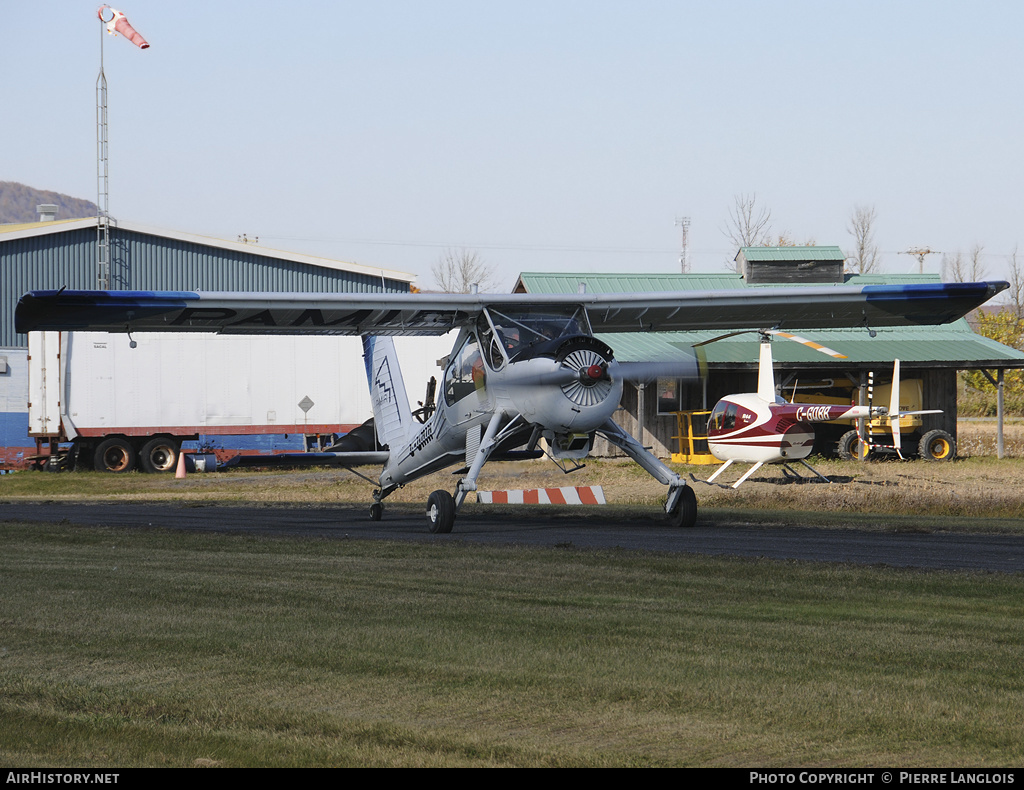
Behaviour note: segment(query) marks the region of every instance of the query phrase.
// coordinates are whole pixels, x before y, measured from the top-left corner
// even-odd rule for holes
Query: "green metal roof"
[[[845,257],[839,246],[785,246],[781,247],[741,247],[736,257],[742,254],[747,261],[752,262],[777,261],[844,261]]]
[[[974,333],[964,319],[952,324],[938,327],[886,328],[876,330],[876,337],[871,338],[864,329],[826,330],[803,331],[799,334],[846,355],[848,360],[835,360],[798,343],[780,339],[773,342],[772,353],[777,366],[827,365],[831,367],[880,363],[886,364],[897,358],[907,367],[1024,367],[1024,353]],[[677,332],[673,333],[606,334],[600,337],[616,351],[616,357],[623,361],[671,358],[678,350],[715,337],[716,332]],[[703,347],[709,365],[728,367],[756,366],[758,357],[758,338],[755,332],[724,339]]]
[[[546,294],[573,294],[578,292],[580,284],[584,284],[588,293],[623,293],[669,291],[732,290],[752,288],[781,287],[776,284],[748,284],[741,274],[727,272],[691,274],[655,273],[582,274],[525,272],[520,275],[517,290],[521,288],[529,293]],[[846,275],[842,284],[852,286],[884,284],[905,284],[939,282],[939,275],[906,274],[902,275]],[[810,287],[822,287],[823,283],[806,283]],[[800,284],[787,283],[784,287],[793,287]]]
[[[784,368],[810,364],[834,367],[892,362],[896,358],[909,367],[1024,367],[1024,353],[974,333],[965,319],[950,324],[937,326],[878,328],[874,339],[862,328],[833,330],[806,330],[798,334],[846,355],[849,360],[834,360],[798,343],[782,340],[773,343],[773,356],[777,365]],[[580,283],[585,283],[587,293],[606,293],[711,290],[781,287],[777,285],[748,285],[740,275],[731,273],[695,274],[575,274],[522,273],[519,281],[528,293],[577,294]],[[670,359],[681,349],[725,333],[708,331],[686,332],[605,334],[600,337],[615,350],[617,358],[623,361]],[[725,339],[703,347],[709,364],[724,367],[757,366],[758,340],[755,332]],[[905,284],[941,281],[938,275],[903,274],[899,275],[846,275],[845,285]]]

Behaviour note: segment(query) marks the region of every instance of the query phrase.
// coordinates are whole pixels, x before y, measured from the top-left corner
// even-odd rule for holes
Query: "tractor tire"
[[[836,452],[839,458],[843,460],[862,460],[868,456],[869,448],[861,442],[858,432],[854,430],[843,434],[839,440],[836,447]]]
[[[926,433],[921,439],[918,452],[921,458],[928,461],[949,461],[956,457],[956,442],[948,432],[941,430],[934,430]]]

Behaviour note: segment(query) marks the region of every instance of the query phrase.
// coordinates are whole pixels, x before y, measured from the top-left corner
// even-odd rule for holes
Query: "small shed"
[[[844,254],[838,246],[784,246],[780,247],[744,247],[739,250],[735,258],[738,273],[750,285],[770,283],[779,284],[839,284],[844,282]]]

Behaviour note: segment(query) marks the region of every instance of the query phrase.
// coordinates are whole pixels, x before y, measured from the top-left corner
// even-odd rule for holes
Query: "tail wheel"
[[[140,451],[139,463],[142,470],[148,473],[161,473],[172,472],[176,468],[180,446],[172,437],[155,437],[147,442]]]
[[[436,490],[428,497],[426,512],[430,532],[438,534],[451,532],[454,524],[455,516],[455,504],[453,496],[445,490]]]
[[[132,471],[135,467],[136,455],[134,448],[126,439],[118,437],[111,437],[100,443],[95,450],[94,459],[94,468],[98,471],[104,472],[121,473]]]
[[[674,526],[687,529],[692,528],[696,525],[697,513],[697,503],[694,491],[691,486],[687,485],[681,489],[680,498],[675,508],[670,515],[671,522]]]
[[[919,445],[919,454],[921,458],[930,461],[950,461],[956,456],[956,442],[948,432],[940,430],[934,430],[925,434],[922,438]]]

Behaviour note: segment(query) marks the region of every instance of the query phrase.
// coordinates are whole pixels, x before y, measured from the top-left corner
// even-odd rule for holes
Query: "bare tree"
[[[1007,259],[1009,267],[1009,297],[1012,308],[1016,314],[1018,320],[1024,321],[1024,270],[1018,258],[1018,252],[1016,244],[1013,251]]]
[[[874,238],[874,225],[877,216],[875,206],[858,205],[854,207],[847,229],[854,239],[854,245],[852,253],[846,256],[851,262],[852,270],[859,274],[877,273],[880,269],[879,251]]]
[[[941,270],[943,279],[958,282],[964,282],[966,278],[964,261],[962,252],[958,250],[954,253],[944,253],[942,257]]]
[[[816,246],[816,240],[813,238],[809,238],[803,242],[798,242],[794,236],[788,231],[782,231],[773,241],[770,237],[766,236],[761,244],[755,246],[793,247],[801,246],[808,247],[812,247]]]
[[[984,244],[975,244],[966,257],[958,250],[951,255],[943,254],[942,266],[945,276],[956,282],[976,282],[982,280],[985,275],[985,267],[981,260]]]
[[[732,241],[736,248],[758,246],[767,246],[771,244],[771,232],[770,225],[771,213],[769,209],[758,206],[756,193],[735,195],[733,206],[729,213],[729,218],[726,224],[722,229],[723,234]]]
[[[985,267],[981,260],[984,245],[976,244],[971,248],[970,255],[970,281],[975,282],[983,280],[986,274]]]
[[[469,293],[475,284],[482,293],[496,286],[496,276],[494,267],[486,263],[477,252],[463,249],[456,250],[447,249],[433,266],[431,270],[436,284],[441,291],[451,293]]]

